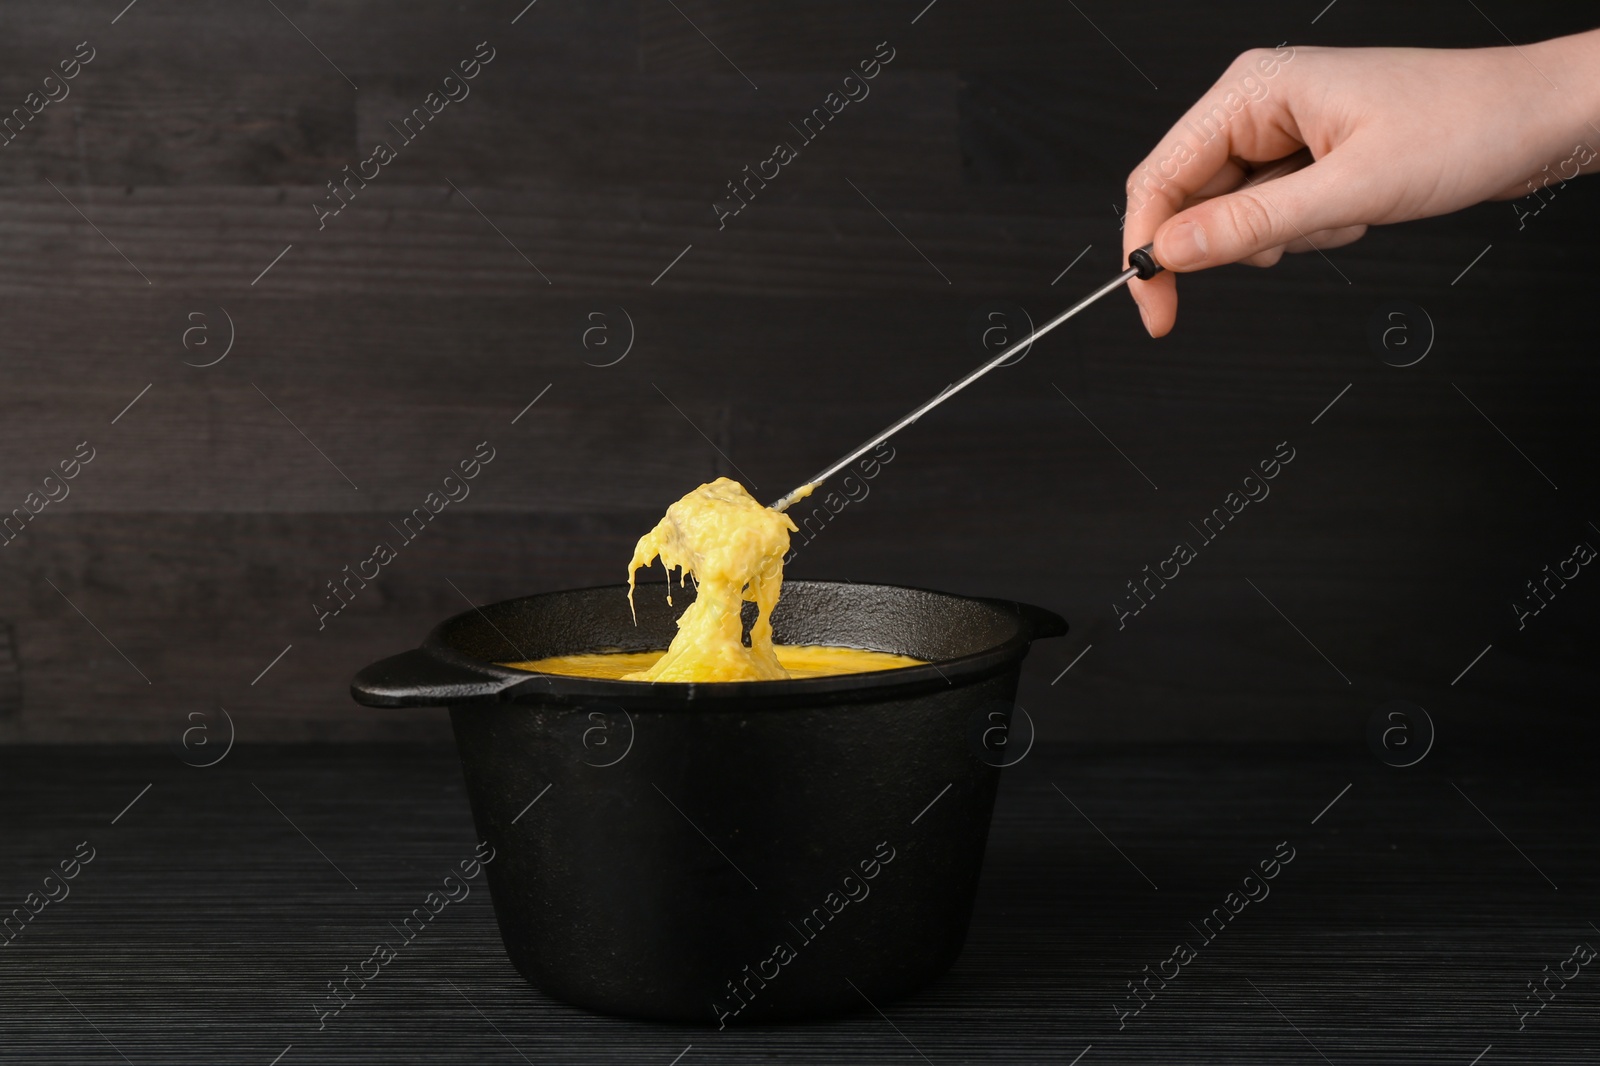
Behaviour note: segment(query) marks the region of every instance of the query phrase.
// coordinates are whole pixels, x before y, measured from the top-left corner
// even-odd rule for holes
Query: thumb
[[[1352,216],[1348,190],[1341,192],[1337,169],[1329,156],[1304,169],[1267,182],[1244,185],[1230,193],[1214,197],[1174,215],[1161,226],[1154,238],[1155,258],[1167,269],[1180,272],[1194,271],[1236,262],[1264,251],[1286,245],[1309,234],[1356,224],[1364,219]]]

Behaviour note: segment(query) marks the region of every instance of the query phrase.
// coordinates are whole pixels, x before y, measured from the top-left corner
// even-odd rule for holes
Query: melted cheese
[[[880,671],[923,664],[921,660],[889,653],[842,647],[805,645],[775,645],[774,650],[777,662],[790,678],[804,678]],[[499,665],[540,673],[600,679],[639,679],[666,654],[660,650],[641,652],[601,652],[552,657],[533,661],[507,662]]]
[[[671,604],[671,572],[678,569],[680,587],[693,575],[698,595],[677,621],[678,632],[665,651],[587,653],[499,664],[532,672],[592,678],[640,681],[699,682],[778,680],[871,672],[920,665],[922,660],[885,652],[817,645],[774,646],[770,616],[782,590],[782,562],[795,526],[787,515],[760,505],[740,484],[726,477],[699,487],[671,505],[660,522],[638,542],[629,566],[629,601],[632,606],[637,571],[659,558],[668,575],[667,598]],[[742,607],[747,600],[758,608],[746,645],[743,640]],[[798,489],[796,499],[809,495],[815,484]]]
[[[658,525],[639,540],[629,567],[629,596],[631,605],[637,570],[659,558],[668,574],[668,604],[672,569],[679,570],[680,586],[693,574],[698,596],[677,622],[678,632],[662,657],[650,667],[623,679],[654,681],[728,681],[785,679],[789,676],[773,651],[770,615],[781,593],[783,557],[789,549],[789,533],[797,529],[788,516],[760,505],[736,480],[721,478],[695,489],[671,505]],[[741,610],[746,599],[758,605],[748,647],[744,643]]]

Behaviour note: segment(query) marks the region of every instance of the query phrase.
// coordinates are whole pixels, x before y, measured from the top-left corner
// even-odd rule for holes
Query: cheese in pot
[[[658,557],[668,574],[668,603],[672,570],[679,570],[680,585],[692,574],[697,588],[696,600],[678,619],[678,632],[661,659],[646,670],[623,679],[654,681],[728,681],[785,679],[788,675],[773,653],[770,613],[780,597],[783,557],[789,549],[789,533],[797,529],[787,515],[762,506],[737,481],[723,477],[695,489],[671,505],[660,522],[638,542],[629,566],[629,596],[632,603],[637,569],[651,565]],[[756,602],[758,614],[750,630],[750,645],[744,645],[741,611],[744,600]]]
[[[921,660],[890,653],[834,646],[774,645],[776,659],[789,678],[804,678],[879,671],[923,664]],[[533,661],[509,662],[502,665],[533,672],[600,679],[625,679],[631,674],[644,673],[664,656],[663,650],[641,652],[601,652],[552,657]]]
[[[502,664],[525,670],[573,676],[647,681],[696,682],[777,680],[874,671],[921,664],[917,659],[881,652],[826,646],[774,646],[770,615],[781,594],[783,560],[795,525],[787,515],[761,505],[736,481],[720,477],[674,502],[656,527],[639,540],[629,567],[629,597],[632,604],[637,570],[659,559],[668,573],[667,597],[670,605],[672,570],[678,570],[680,586],[693,576],[697,597],[678,619],[676,635],[665,652],[600,652]],[[755,602],[758,611],[745,644],[741,612],[745,601]]]

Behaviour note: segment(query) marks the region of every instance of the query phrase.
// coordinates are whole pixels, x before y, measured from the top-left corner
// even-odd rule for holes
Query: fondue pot
[[[584,652],[664,649],[694,590],[647,583],[637,590],[637,625],[623,585],[527,596],[462,613],[439,624],[419,648],[373,664],[355,676],[351,694],[368,707],[448,706],[478,835],[495,849],[485,871],[506,952],[525,980],[554,998],[606,1014],[718,1026],[827,1016],[882,1005],[935,981],[960,955],[977,886],[1001,767],[1016,760],[1032,736],[1006,740],[1021,663],[1034,639],[1064,635],[1067,623],[1037,606],[894,586],[822,581],[788,581],[772,618],[777,643],[843,646],[910,655],[929,664],[873,673],[763,682],[651,683],[541,675],[494,664]]]

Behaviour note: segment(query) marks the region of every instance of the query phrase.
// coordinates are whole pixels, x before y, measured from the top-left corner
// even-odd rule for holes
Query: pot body
[[[373,706],[448,705],[477,831],[496,851],[485,870],[505,948],[518,971],[535,987],[566,1002],[613,1015],[719,1026],[820,1017],[887,1004],[944,974],[961,952],[981,869],[1000,770],[1032,737],[1009,737],[1020,665],[1032,639],[1065,633],[1060,617],[1026,605],[889,586],[789,581],[772,620],[779,643],[825,643],[906,654],[933,664],[871,674],[771,682],[692,684],[622,682],[528,674],[494,664],[583,651],[664,648],[693,592],[640,585],[637,625],[621,586],[542,595],[491,605],[440,623],[420,649],[372,665],[351,686],[357,701]]]
[[[1014,670],[942,692],[773,712],[628,710],[620,705],[456,707],[451,714],[478,833],[498,854],[486,870],[505,947],[514,965],[534,986],[570,1003],[618,1015],[717,1024],[811,1017],[883,1004],[939,977],[959,956],[977,887],[999,775],[970,748],[973,721],[1009,709],[1018,677]]]

